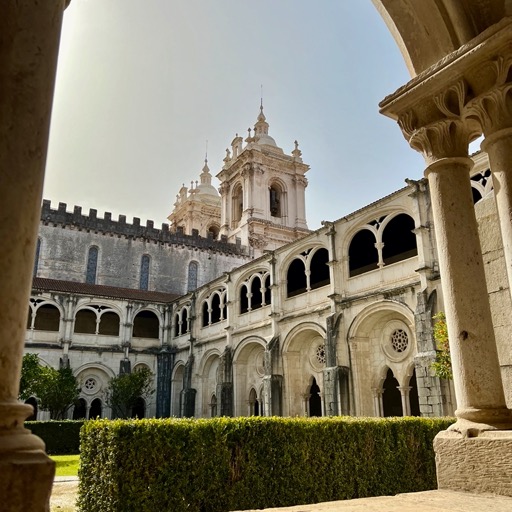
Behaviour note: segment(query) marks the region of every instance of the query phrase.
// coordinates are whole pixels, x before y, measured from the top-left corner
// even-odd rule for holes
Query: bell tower
[[[305,203],[305,189],[308,183],[305,175],[310,167],[303,163],[297,141],[294,149],[289,156],[280,148],[269,134],[269,127],[261,104],[253,135],[250,127],[244,146],[242,137],[236,135],[231,144],[231,150],[227,149],[223,167],[216,177],[220,180],[221,206],[221,225],[220,234],[228,237],[228,241],[234,243],[239,239],[243,245],[251,247],[255,256],[261,255],[264,250],[273,250],[309,233],[306,220]]]

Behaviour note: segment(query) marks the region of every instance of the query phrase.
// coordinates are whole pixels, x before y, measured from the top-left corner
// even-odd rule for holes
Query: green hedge
[[[32,431],[36,435],[43,439],[46,445],[46,451],[52,455],[68,455],[80,453],[80,430],[85,421],[70,421],[37,421],[25,422],[25,427]]]
[[[435,434],[453,423],[452,419],[403,418],[385,419],[353,418],[253,418],[220,418],[208,420],[176,419],[154,420],[100,420],[87,422],[81,432],[81,461],[78,505],[80,511],[139,512],[169,511],[208,512],[276,507],[336,500],[436,489],[435,465],[432,444]]]

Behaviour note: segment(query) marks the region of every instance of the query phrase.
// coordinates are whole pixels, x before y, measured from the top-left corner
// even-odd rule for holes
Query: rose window
[[[96,388],[97,384],[96,380],[94,378],[90,377],[91,378],[87,378],[84,384],[84,388],[88,391],[92,391]]]
[[[391,335],[391,345],[395,352],[399,353],[403,353],[408,347],[409,342],[407,333],[401,329],[395,329]]]
[[[326,360],[325,351],[325,345],[319,345],[316,350],[316,358],[319,364],[325,364]]]

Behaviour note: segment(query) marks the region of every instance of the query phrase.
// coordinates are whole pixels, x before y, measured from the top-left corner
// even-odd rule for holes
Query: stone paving
[[[330,502],[281,508],[264,509],[267,512],[512,512],[512,497],[508,497],[480,494],[473,494],[461,492],[436,490],[430,491],[397,495]],[[74,512],[78,482],[78,478],[68,477],[62,477],[55,480],[52,494],[51,507],[51,512]]]
[[[436,490],[424,492],[402,494],[395,496],[389,496],[357,499],[281,508],[264,509],[267,512],[390,512],[512,512],[512,498],[492,495],[479,495],[461,492]]]

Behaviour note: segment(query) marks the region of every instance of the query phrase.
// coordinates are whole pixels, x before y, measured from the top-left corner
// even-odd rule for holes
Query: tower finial
[[[208,161],[207,157],[208,153],[208,139],[206,139],[205,157],[205,165]]]
[[[260,84],[260,111],[263,111],[263,84]]]

